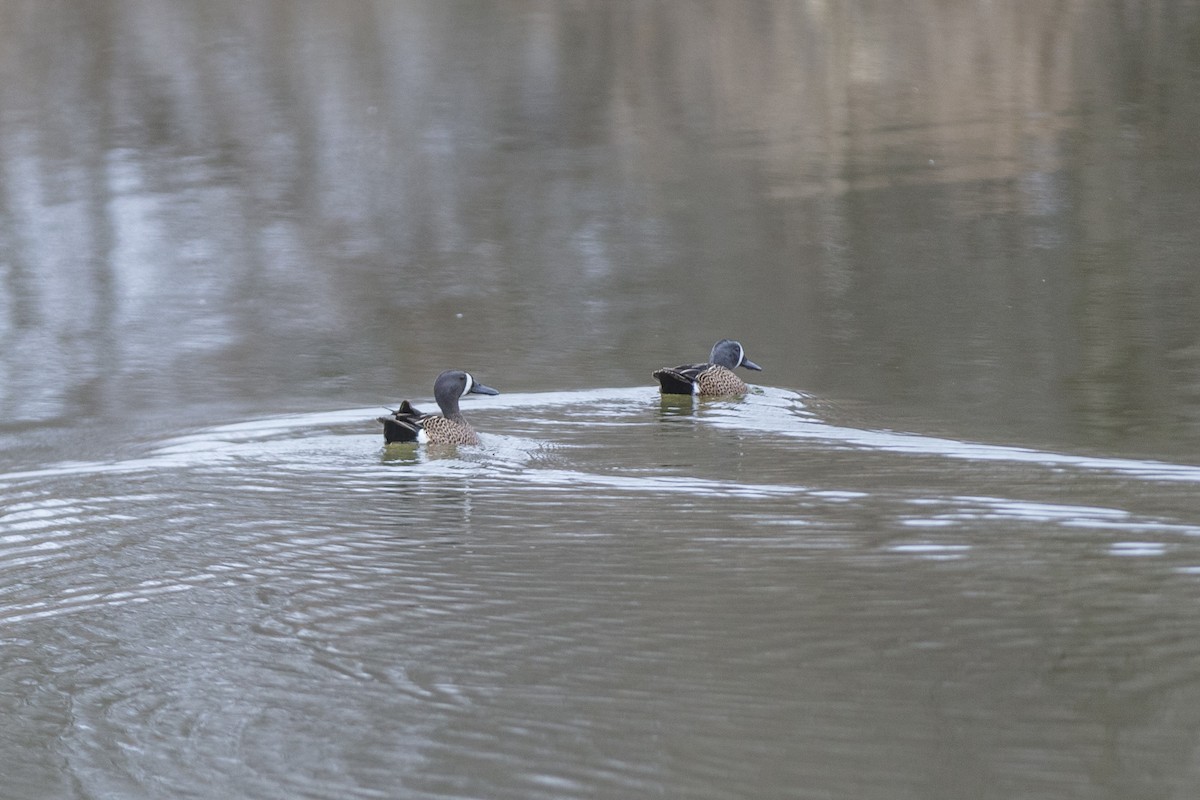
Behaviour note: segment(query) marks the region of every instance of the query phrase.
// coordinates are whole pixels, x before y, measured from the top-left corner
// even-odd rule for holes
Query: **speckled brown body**
[[[422,419],[422,426],[430,444],[447,444],[478,445],[480,441],[474,429],[463,418],[451,419],[437,415],[428,415]]]
[[[704,396],[729,396],[744,395],[748,390],[747,385],[734,373],[725,366],[710,364],[695,364],[657,370],[652,375],[661,383],[663,394],[690,394]]]
[[[744,395],[748,390],[747,384],[731,370],[723,366],[715,365],[700,373],[696,378],[697,394],[702,395]]]
[[[460,414],[450,417],[429,413],[423,413],[405,400],[399,409],[389,417],[379,417],[378,421],[384,424],[385,441],[389,443],[400,442],[427,442],[433,444],[449,444],[478,445],[480,441],[472,426]]]

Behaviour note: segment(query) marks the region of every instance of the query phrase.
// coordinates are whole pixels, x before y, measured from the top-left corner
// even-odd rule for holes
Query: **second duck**
[[[688,364],[672,367],[665,367],[654,372],[652,376],[660,382],[662,394],[687,394],[707,396],[729,396],[746,394],[748,388],[744,381],[732,371],[739,366],[756,371],[761,371],[761,367],[747,358],[743,346],[737,341],[730,339],[722,339],[713,346],[708,363]]]

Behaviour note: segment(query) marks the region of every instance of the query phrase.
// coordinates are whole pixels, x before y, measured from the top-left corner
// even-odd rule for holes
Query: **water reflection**
[[[6,419],[41,423],[76,415],[125,431],[129,410],[154,419],[177,407],[215,419],[229,410],[390,397],[432,366],[471,355],[531,388],[641,383],[646,365],[695,348],[713,318],[774,357],[778,382],[886,401],[907,420],[1005,440],[1079,442],[1147,451],[1196,442],[1192,350],[1196,190],[1178,178],[1196,158],[1180,136],[1197,114],[1183,38],[1196,4],[1146,4],[1135,34],[1107,8],[1078,2],[1019,16],[978,7],[922,7],[904,21],[890,9],[785,3],[684,10],[616,4],[486,6],[470,3],[226,3],[196,8],[117,0],[103,4],[20,2],[6,6],[0,102],[4,286],[0,296],[0,405]]]
[[[663,394],[659,399],[662,418],[679,417],[690,417],[695,414],[697,403],[702,401],[696,397],[691,395]]]

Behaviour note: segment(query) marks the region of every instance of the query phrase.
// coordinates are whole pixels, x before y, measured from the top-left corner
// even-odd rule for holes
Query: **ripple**
[[[1109,551],[1110,555],[1126,557],[1155,557],[1165,555],[1167,548],[1166,544],[1159,542],[1125,542],[1112,543]]]
[[[146,456],[111,462],[64,462],[41,469],[0,474],[0,487],[31,481],[87,475],[113,474],[259,461],[290,470],[320,472],[336,467],[358,468],[365,454],[379,452],[379,438],[372,422],[379,409],[363,408],[278,416],[204,428],[156,443]],[[1000,461],[1049,467],[1112,472],[1140,480],[1200,482],[1200,467],[1147,460],[1089,457],[997,445],[989,445],[911,434],[827,425],[807,409],[805,396],[791,391],[760,387],[741,402],[693,399],[683,413],[694,422],[779,437],[805,439],[902,455],[923,455],[978,462]],[[524,427],[542,434],[549,429],[557,440],[574,431],[610,427],[627,435],[648,427],[661,427],[662,420],[640,417],[655,408],[662,398],[654,390],[642,387],[564,392],[515,393],[491,397],[468,412],[481,420],[497,419],[505,428]],[[486,464],[487,469],[521,469],[545,451],[565,444],[539,438],[491,434],[481,421],[483,448],[461,448],[447,459],[428,448],[411,448],[398,457],[400,463],[419,465],[427,471],[444,473]]]
[[[1001,461],[1051,467],[1070,467],[1086,470],[1107,471],[1142,480],[1193,482],[1200,481],[1200,466],[1176,464],[1151,460],[1081,456],[1000,445],[982,444],[922,435],[828,425],[813,417],[798,417],[789,403],[797,401],[802,397],[782,390],[766,390],[762,395],[747,395],[745,408],[735,408],[713,420],[721,425],[797,438],[816,438],[845,445],[900,454],[927,455],[977,462]]]
[[[963,558],[971,549],[970,545],[960,544],[923,543],[898,544],[890,546],[888,550],[895,553],[911,555],[921,558],[936,560],[949,560]]]
[[[702,732],[767,750],[816,712],[837,716],[848,675],[884,707],[914,674],[976,675],[974,660],[998,661],[1064,626],[1029,620],[1030,602],[1042,602],[1111,643],[1135,630],[1169,676],[1145,682],[1166,687],[1194,672],[1176,630],[1144,631],[1155,613],[1138,579],[1182,602],[1194,592],[1196,525],[1186,481],[1147,491],[1148,464],[988,447],[977,471],[962,469],[972,445],[829,426],[812,414],[805,396],[767,388],[741,402],[695,400],[666,406],[651,389],[506,395],[470,406],[484,443],[476,448],[382,448],[370,408],[283,416],[204,428],[145,444],[133,459],[67,463],[0,476],[0,630],[6,646],[1,673],[26,682],[35,656],[44,696],[16,687],[46,711],[33,739],[54,742],[81,794],[95,796],[453,796],[464,769],[507,775],[499,796],[548,797],[590,786],[613,796],[652,794],[665,786],[729,786],[731,763]],[[662,768],[677,747],[710,754],[714,767],[698,777]],[[1000,470],[991,465],[1013,454],[1028,469]],[[891,669],[909,657],[921,662],[916,674]],[[910,717],[900,713],[890,730],[904,731]]]
[[[927,515],[906,515],[900,520],[903,525],[915,527],[945,527],[981,522],[1053,524],[1067,527],[1134,532],[1154,531],[1185,536],[1200,536],[1200,525],[1196,525],[1134,515],[1126,509],[1056,503],[1048,503],[983,496],[953,496],[945,498],[930,497],[906,500],[909,505],[923,507],[941,507],[938,513]]]

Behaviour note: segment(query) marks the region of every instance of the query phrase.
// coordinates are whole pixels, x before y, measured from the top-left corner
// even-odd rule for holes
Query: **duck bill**
[[[743,359],[742,363],[739,365],[745,368],[755,371],[762,371],[762,367],[753,362],[748,359]]]
[[[497,395],[499,394],[498,390],[476,382],[472,386],[467,393],[476,393],[486,395]]]

